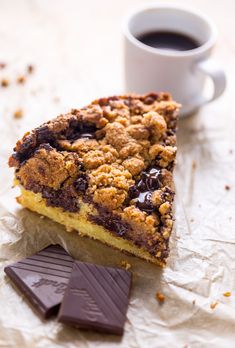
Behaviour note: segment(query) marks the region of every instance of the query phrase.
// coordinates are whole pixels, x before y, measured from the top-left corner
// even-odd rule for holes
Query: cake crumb
[[[194,299],[192,302],[193,306],[194,305],[196,304],[196,300]]]
[[[211,309],[215,309],[218,304],[218,302],[214,301],[216,302],[211,303],[210,306]]]
[[[194,222],[194,218],[192,218],[191,217],[190,222]]]
[[[66,226],[66,231],[68,232],[72,232],[73,230],[73,228]]]
[[[4,69],[6,67],[6,63],[1,62],[0,65],[0,69]]]
[[[229,185],[225,185],[225,190],[229,191],[231,187]]]
[[[20,84],[24,84],[26,80],[25,76],[19,76],[17,79],[17,83]]]
[[[192,169],[195,170],[197,165],[196,166],[196,161],[194,159],[192,162]]]
[[[159,303],[163,303],[165,301],[165,297],[162,293],[158,292],[156,294],[156,299],[157,299]]]
[[[18,109],[14,112],[13,116],[15,119],[19,119],[23,117],[23,113],[22,109]]]
[[[131,268],[131,264],[124,260],[122,260],[121,263],[121,267],[126,268],[124,269],[129,270]]]
[[[228,291],[222,294],[224,295],[222,296],[226,297],[230,297],[231,296],[231,292],[230,291]]]
[[[4,78],[4,79],[1,80],[1,86],[4,87],[8,87],[9,85],[9,80]]]
[[[44,219],[46,217],[42,215],[41,214],[40,219]]]
[[[30,64],[27,66],[27,71],[30,75],[31,74],[34,72],[34,66]]]

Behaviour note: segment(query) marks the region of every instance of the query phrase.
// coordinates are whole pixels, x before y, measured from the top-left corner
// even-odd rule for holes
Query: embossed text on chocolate
[[[88,319],[92,321],[98,321],[96,320],[100,318],[99,317],[106,321],[107,321],[106,317],[105,317],[95,301],[87,291],[86,289],[77,289],[73,288],[70,290],[73,295],[77,296],[81,296],[83,300],[84,306],[83,304],[83,309],[87,316],[87,320]]]
[[[49,286],[55,287],[55,293],[58,294],[64,293],[65,290],[67,286],[67,284],[63,282],[55,281],[43,278],[40,279],[40,280],[32,284],[32,287],[36,287],[37,288],[43,286]]]

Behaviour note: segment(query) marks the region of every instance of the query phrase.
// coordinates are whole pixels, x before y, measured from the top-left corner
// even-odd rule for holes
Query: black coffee
[[[140,35],[140,36],[136,38],[143,43],[154,48],[169,50],[184,51],[191,50],[196,48],[200,46],[200,44],[193,38],[184,34],[179,33],[175,32],[163,31],[151,31]]]

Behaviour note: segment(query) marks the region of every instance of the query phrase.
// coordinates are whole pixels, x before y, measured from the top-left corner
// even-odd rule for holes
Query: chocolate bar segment
[[[73,325],[85,329],[91,329],[104,332],[121,335],[123,331],[129,299],[129,295],[131,283],[131,273],[122,269],[106,267],[75,261],[69,283],[65,293],[64,298],[59,313],[59,321],[63,323]]]
[[[70,277],[73,264],[73,259],[63,248],[58,245],[51,245],[32,256],[24,259],[9,266],[5,267],[4,271],[15,285],[20,289],[39,314],[45,319],[57,313]]]

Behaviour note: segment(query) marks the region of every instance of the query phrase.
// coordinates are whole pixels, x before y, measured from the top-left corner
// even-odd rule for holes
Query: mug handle
[[[197,71],[199,71],[207,76],[212,80],[214,87],[213,93],[211,97],[207,98],[206,97],[202,97],[199,103],[200,105],[201,106],[206,104],[220,97],[223,93],[226,87],[226,76],[224,72],[217,64],[213,59],[209,58],[208,59],[197,62],[194,67]]]

